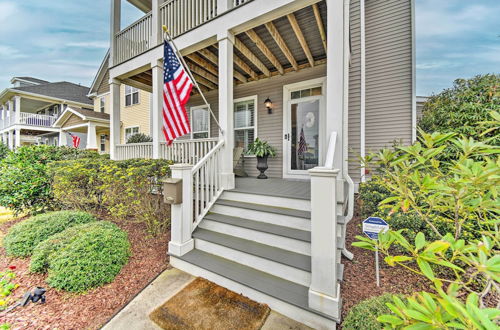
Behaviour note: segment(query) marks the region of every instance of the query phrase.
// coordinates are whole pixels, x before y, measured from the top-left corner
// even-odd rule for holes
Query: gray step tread
[[[273,234],[308,242],[312,241],[311,240],[311,235],[310,231],[301,230],[284,226],[276,225],[263,222],[257,221],[215,213],[209,213],[203,218],[210,220],[245,228]]]
[[[311,213],[308,211],[303,211],[285,208],[271,206],[259,204],[249,203],[244,202],[227,200],[223,199],[218,199],[215,205],[221,205],[254,210],[263,212],[272,213],[290,216],[308,219],[312,218],[311,217]]]
[[[199,239],[230,248],[279,263],[309,272],[311,271],[311,261],[309,256],[266,245],[228,235],[215,232],[201,228],[197,228],[193,233],[193,237]]]
[[[308,307],[308,292],[309,288],[254,269],[205,252],[194,249],[183,256],[177,258],[239,283],[273,297],[314,313],[319,314]],[[331,319],[333,318],[320,313],[324,317]]]

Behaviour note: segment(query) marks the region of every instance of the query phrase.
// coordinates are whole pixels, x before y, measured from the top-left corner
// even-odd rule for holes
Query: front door
[[[284,86],[284,98],[286,102],[284,112],[284,140],[283,147],[284,161],[283,176],[289,178],[308,178],[309,176],[307,171],[323,163],[321,149],[324,142],[323,132],[324,114],[324,79],[316,79],[311,81],[290,85]]]

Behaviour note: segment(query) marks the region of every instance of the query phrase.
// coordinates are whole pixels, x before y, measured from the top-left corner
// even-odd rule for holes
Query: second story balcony
[[[225,12],[253,1],[254,0],[167,0],[163,2],[160,0],[128,0],[128,1],[147,13],[141,18],[120,31],[116,31],[112,33],[112,45],[114,48],[113,65],[118,65],[157,46],[161,41],[156,31],[161,31],[161,26],[165,25],[169,30],[170,35],[174,38],[192,30],[215,18]],[[111,19],[119,21],[119,10],[120,0],[111,0],[114,8]],[[159,9],[153,8],[155,3],[159,3]],[[113,22],[111,26],[116,26]]]
[[[51,128],[57,118],[56,116],[45,115],[33,113],[21,112],[20,111],[18,119],[15,115],[7,116],[3,118],[0,117],[0,129],[4,129],[16,125],[29,126],[43,128]]]

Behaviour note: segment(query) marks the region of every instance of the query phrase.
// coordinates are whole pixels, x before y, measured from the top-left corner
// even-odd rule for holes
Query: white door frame
[[[318,87],[322,87],[322,94],[319,98],[319,111],[320,115],[319,122],[319,167],[323,162],[323,145],[326,141],[325,135],[326,123],[325,125],[326,111],[326,99],[325,95],[326,87],[326,77],[322,77],[285,85],[283,87],[283,163],[283,178],[310,179],[310,177],[306,170],[305,171],[295,170],[292,172],[290,164],[290,150],[291,140],[285,138],[285,134],[291,134],[291,124],[290,120],[292,99],[291,101],[291,92],[304,89]],[[297,100],[305,101],[318,99],[318,96],[312,96],[303,98]],[[296,99],[292,101],[295,103]]]

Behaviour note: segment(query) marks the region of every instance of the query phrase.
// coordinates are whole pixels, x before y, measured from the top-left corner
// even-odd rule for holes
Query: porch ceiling
[[[239,34],[235,36],[234,59],[234,75],[235,83],[240,84],[294,71],[325,63],[326,59],[326,4],[324,0],[301,9],[289,15],[284,16]],[[218,79],[218,52],[217,43],[195,52],[184,56],[188,66],[202,89],[208,91],[217,89]],[[147,90],[152,84],[151,70],[136,75],[127,79],[132,86]]]

